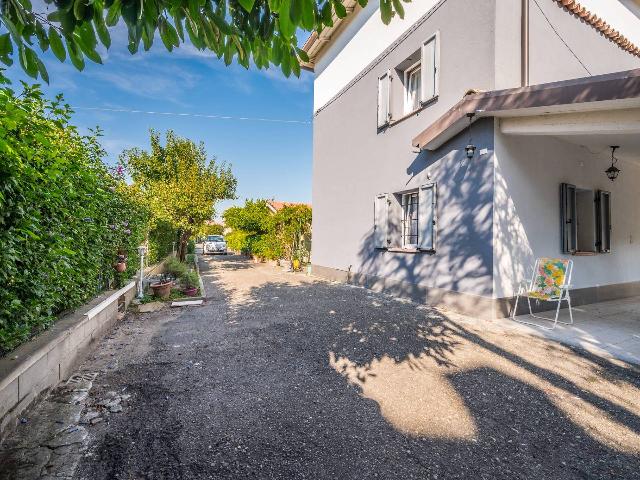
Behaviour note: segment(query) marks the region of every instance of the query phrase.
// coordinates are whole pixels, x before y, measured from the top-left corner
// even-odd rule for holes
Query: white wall
[[[495,135],[494,250],[494,296],[498,298],[514,295],[521,280],[530,278],[535,258],[544,256],[570,258],[574,260],[573,288],[592,287],[640,280],[640,199],[640,165],[627,162],[619,167],[624,171],[614,183],[608,180],[603,172],[609,165],[609,151],[605,148],[597,152],[553,137],[504,135],[496,124]],[[612,253],[581,257],[561,254],[560,226],[559,185],[564,182],[584,188],[612,191]]]
[[[378,0],[371,0],[365,8],[354,11],[355,18],[339,33],[334,42],[325,50],[317,61],[315,69],[316,75],[314,86],[314,112],[322,107],[344,87],[370,63],[434,6],[440,2],[436,0],[415,0],[410,3],[403,3],[405,10],[405,18],[401,19],[396,16],[389,25],[384,25],[381,19]]]

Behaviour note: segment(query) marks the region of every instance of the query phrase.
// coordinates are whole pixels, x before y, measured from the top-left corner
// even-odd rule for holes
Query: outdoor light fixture
[[[613,181],[617,178],[621,170],[614,165],[619,161],[614,155],[616,150],[620,146],[611,146],[611,165],[605,172],[608,178]]]
[[[466,157],[471,160],[474,156],[477,147],[473,144],[472,140],[471,131],[473,118],[476,114],[472,112],[471,113],[467,113],[467,117],[469,118],[469,134],[470,132],[469,144],[465,147]]]

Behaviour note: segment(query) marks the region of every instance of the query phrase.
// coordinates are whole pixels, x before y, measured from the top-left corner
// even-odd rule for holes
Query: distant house
[[[275,214],[282,209],[287,206],[292,206],[303,205],[307,206],[311,209],[311,205],[303,203],[288,202],[284,202],[272,200],[267,200],[267,206],[271,213]]]
[[[535,257],[561,257],[575,260],[572,297],[576,304],[640,294],[640,49],[603,19],[573,0],[420,0],[405,4],[405,21],[395,17],[388,26],[382,23],[377,0],[362,8],[356,0],[342,0],[348,15],[310,36],[303,48],[311,60],[303,66],[314,71],[313,248],[313,273],[333,279],[347,281],[485,317],[507,316],[521,281],[530,276]],[[631,11],[610,0],[601,15],[619,10],[624,22],[639,22]],[[613,164],[622,171],[613,183],[604,172]]]

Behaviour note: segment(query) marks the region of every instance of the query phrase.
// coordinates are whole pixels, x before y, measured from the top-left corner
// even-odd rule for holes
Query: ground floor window
[[[403,234],[402,242],[404,247],[411,248],[417,248],[418,244],[418,191],[402,195],[402,200],[403,222],[402,228]]]

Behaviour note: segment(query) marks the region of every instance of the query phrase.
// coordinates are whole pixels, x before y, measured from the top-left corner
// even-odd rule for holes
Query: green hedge
[[[118,286],[134,274],[138,265],[137,246],[144,240],[149,220],[147,211],[128,194],[127,187],[118,171],[109,171],[102,161],[104,153],[97,140],[97,135],[83,136],[70,123],[70,111],[60,98],[53,102],[45,100],[38,87],[26,87],[19,97],[7,88],[0,91],[0,355],[4,354],[54,322],[58,314],[82,304],[105,288]],[[126,252],[128,268],[123,274],[116,273],[113,267],[118,250]],[[154,252],[155,258],[166,253],[171,243]]]

